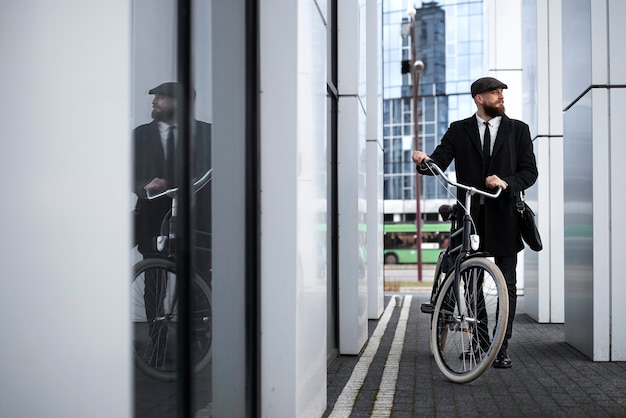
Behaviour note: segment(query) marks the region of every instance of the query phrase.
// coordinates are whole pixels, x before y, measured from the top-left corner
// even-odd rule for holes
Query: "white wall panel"
[[[360,96],[360,91],[365,82],[360,80],[365,52],[361,41],[364,31],[362,27],[365,10],[362,1],[356,0],[338,2],[338,69],[339,83],[338,144],[339,270],[339,349],[341,354],[358,354],[363,346],[367,338],[367,267],[365,262],[367,237],[366,232],[366,170],[367,160],[366,137],[365,98]]]
[[[609,234],[610,240],[610,254],[609,265],[611,277],[611,286],[610,290],[611,300],[610,307],[611,357],[611,361],[626,361],[626,328],[623,323],[622,318],[626,317],[626,304],[623,299],[626,294],[626,281],[622,263],[624,255],[622,239],[626,234],[626,217],[622,215],[626,206],[626,198],[622,179],[624,163],[623,159],[626,154],[626,143],[623,139],[623,134],[626,130],[626,89],[611,89],[610,96],[610,104],[612,111],[610,122],[610,154],[609,159],[610,181],[610,210],[611,222]],[[625,26],[621,25],[622,34],[626,31]]]
[[[545,110],[550,110],[550,101],[551,97],[550,90],[551,83],[550,76],[550,50],[551,42],[549,32],[553,24],[550,20],[550,16],[548,10],[548,0],[537,0],[536,19],[537,30],[535,34],[536,38],[536,76],[535,80],[537,92],[537,99],[535,108],[537,121],[537,135],[546,135],[550,133],[550,122],[551,112]],[[560,31],[558,35],[560,39]]]
[[[563,97],[561,109],[567,107],[592,84],[592,64],[591,25],[590,12],[592,0],[567,0],[561,2],[561,13],[563,53],[562,58],[563,68],[562,77]]]
[[[346,97],[339,100],[339,114],[338,135],[339,139],[338,154],[339,200],[339,317],[339,349],[341,354],[359,354],[367,338],[367,271],[364,257],[365,233],[360,226],[364,223],[366,216],[365,195],[362,181],[365,177],[366,148],[363,107],[358,97]]]
[[[494,0],[489,0],[489,7],[492,25],[489,25],[491,30],[490,37],[493,47],[489,49],[491,66],[488,68],[503,68],[520,70],[522,65],[521,48],[515,48],[510,46],[520,44],[522,27],[521,13],[521,0],[509,0],[505,2]],[[506,33],[510,36],[501,36]]]
[[[539,173],[537,184],[530,190],[529,197],[536,201],[536,209],[540,231],[543,239],[544,249],[537,254],[529,250],[524,251],[524,300],[526,312],[539,322],[564,322],[563,255],[563,183],[562,128],[561,29],[560,1],[538,0],[524,3],[525,30],[524,57],[524,91],[525,115],[530,125],[531,133],[535,138],[535,150]]]
[[[535,139],[534,148],[537,160],[537,165],[539,176],[533,191],[536,192],[536,197],[527,197],[531,206],[535,208],[538,226],[544,245],[544,249],[538,253],[528,249],[524,249],[525,271],[526,275],[525,280],[526,285],[524,295],[524,301],[530,315],[539,322],[550,322],[550,279],[549,270],[551,249],[550,244],[550,226],[551,222],[550,213],[551,202],[550,197],[550,187],[551,183],[550,174],[551,158],[550,147],[551,137],[539,137]]]
[[[360,51],[361,43],[361,15],[362,11],[358,0],[343,0],[338,2],[337,8],[338,18],[338,89],[341,95],[357,95],[361,87],[361,83],[359,79],[360,75],[361,60],[365,57],[365,51]]]
[[[608,55],[609,51],[608,44],[608,20],[607,12],[608,0],[590,0],[590,15],[589,17],[591,25],[591,55],[590,59],[591,69],[591,84],[608,84],[609,80]]]
[[[383,150],[378,142],[367,140],[367,149],[367,258],[368,298],[367,302],[369,319],[378,319],[384,310],[384,291],[383,234]]]
[[[383,163],[384,153],[382,145],[382,24],[381,16],[382,10],[382,0],[369,0],[367,4],[366,37],[366,46],[367,66],[366,73],[367,87],[366,106],[367,118],[366,122],[367,154],[367,171],[366,175],[367,199],[367,256],[368,296],[368,319],[378,319],[384,310],[383,234],[383,182],[384,172]]]
[[[559,136],[563,134],[563,108],[562,104],[563,96],[563,77],[562,44],[561,0],[543,0],[547,2],[547,10],[548,30],[550,54],[549,59],[549,70],[546,75],[550,80],[550,85],[548,86],[549,98],[550,134],[554,136]]]
[[[297,74],[295,70],[297,59],[297,4],[284,2],[260,2],[260,48],[261,66],[260,70],[261,166],[261,291],[265,298],[261,298],[261,351],[262,355],[261,382],[262,413],[266,416],[280,416],[295,415],[296,405],[296,329],[297,273],[297,213],[296,209],[297,197]],[[274,25],[275,19],[279,13],[284,17],[282,25]],[[281,392],[285,397],[280,402],[276,397]],[[293,347],[285,351],[283,347]],[[275,65],[278,61],[283,65]]]
[[[610,359],[610,328],[609,324],[610,312],[611,273],[610,268],[610,205],[608,205],[610,194],[610,178],[608,161],[610,157],[609,138],[609,114],[608,89],[592,89],[592,115],[593,119],[592,144],[592,153],[591,157],[593,170],[592,180],[593,198],[593,318],[593,361],[606,361]]]
[[[609,80],[611,84],[626,84],[626,55],[624,51],[623,39],[626,31],[624,27],[624,16],[626,16],[626,3],[622,0],[608,0],[609,35],[610,42],[609,43]]]
[[[5,148],[0,154],[0,176],[3,180],[4,203],[0,212],[0,228],[2,232],[0,272],[0,315],[6,319],[0,344],[0,417],[130,417],[132,413],[130,302],[131,124],[131,86],[131,10],[129,1],[114,0],[105,2],[27,0],[3,4],[0,16],[0,51],[2,58],[0,76],[5,83],[0,114]]]
[[[293,1],[261,1],[261,163],[262,327],[262,416],[320,416],[326,408],[326,279],[323,267],[325,241],[319,219],[326,219],[320,212],[326,209],[325,169],[326,119],[326,28],[314,0]],[[275,24],[279,15],[282,25]]]
[[[549,208],[543,206],[549,217],[548,234],[544,235],[547,239],[550,251],[545,255],[540,252],[539,257],[549,259],[549,298],[547,302],[549,306],[549,323],[564,323],[564,284],[565,280],[564,271],[564,246],[563,242],[564,230],[563,214],[564,210],[564,193],[563,182],[564,178],[563,153],[563,138],[556,135],[551,137],[549,146],[550,170],[542,175],[549,177],[550,182],[549,193]],[[560,99],[555,101],[560,103]]]
[[[326,227],[324,220],[329,218],[326,213],[327,183],[326,145],[327,141],[327,99],[326,78],[327,36],[325,24],[314,0],[300,1],[298,12],[297,83],[297,208],[297,266],[296,343],[296,377],[297,391],[296,416],[316,416],[326,410],[326,388],[327,344],[326,340],[327,290],[325,261]]]
[[[490,0],[488,8],[489,12],[489,65],[489,75],[497,78],[507,84],[508,88],[504,93],[507,116],[517,119],[522,119],[522,99],[523,95],[522,80],[522,55],[521,48],[512,48],[511,45],[521,45],[522,34],[521,21],[521,0],[510,0],[505,2]],[[523,287],[523,283],[518,283],[518,287]]]
[[[542,8],[540,0],[534,0],[523,3],[521,20],[523,30],[522,35],[524,40],[521,51],[522,55],[522,64],[525,70],[522,77],[523,89],[522,99],[523,105],[523,120],[529,124],[531,135],[540,133],[547,120],[546,114],[538,110],[544,105],[546,97],[541,94],[548,83],[546,78],[542,77],[549,52],[548,45],[543,40],[547,38],[546,34],[547,26],[546,18]],[[523,304],[525,312],[536,320],[540,317],[539,310],[539,269],[537,264],[538,256],[528,251],[524,251],[518,258],[518,265],[523,264],[524,272]],[[542,162],[548,158],[542,158],[541,151],[537,151],[541,142],[536,140],[535,144],[537,161],[540,175],[537,181],[537,187],[540,201],[542,192]]]

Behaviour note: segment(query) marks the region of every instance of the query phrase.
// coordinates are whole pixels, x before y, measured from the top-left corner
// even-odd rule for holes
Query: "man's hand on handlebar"
[[[488,188],[493,189],[500,188],[505,191],[508,187],[508,185],[505,181],[501,179],[496,175],[491,175],[486,178],[486,179],[485,183]]]
[[[412,159],[417,166],[422,166],[422,164],[424,160],[429,158],[427,154],[421,151],[417,150],[418,151],[414,151],[412,155]]]
[[[163,191],[167,186],[167,181],[163,179],[159,178],[155,178],[149,182],[144,188],[147,192],[151,192],[153,193]]]

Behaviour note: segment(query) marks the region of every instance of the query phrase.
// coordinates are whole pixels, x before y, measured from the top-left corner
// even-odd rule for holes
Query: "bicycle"
[[[501,189],[491,193],[458,183],[448,178],[432,160],[427,160],[423,163],[435,175],[439,175],[447,183],[465,192],[464,213],[462,222],[454,218],[448,249],[442,253],[438,261],[430,301],[421,306],[421,311],[432,315],[430,345],[437,365],[446,378],[455,383],[468,383],[478,378],[494,361],[504,340],[509,309],[507,287],[503,274],[495,264],[487,258],[489,254],[479,251],[480,237],[472,233],[473,221],[471,214],[472,196],[476,194],[489,198],[497,198],[501,193]],[[456,213],[456,206],[443,205],[440,209],[443,218],[449,217]],[[454,248],[452,243],[460,237],[462,242]]]
[[[134,264],[131,286],[131,320],[134,328],[133,351],[136,366],[146,375],[155,379],[167,381],[175,380],[177,373],[176,337],[178,317],[178,298],[176,282],[175,245],[176,237],[174,228],[176,220],[178,202],[177,197],[178,188],[171,188],[153,195],[148,194],[147,198],[151,200],[166,196],[172,199],[171,209],[165,216],[161,225],[161,234],[156,239],[156,245],[160,255],[145,259]],[[191,289],[192,297],[190,301],[191,306],[192,362],[195,372],[202,370],[211,361],[212,337],[212,301],[211,282],[199,271],[194,268]],[[211,169],[194,183],[194,191],[198,191],[211,180]]]

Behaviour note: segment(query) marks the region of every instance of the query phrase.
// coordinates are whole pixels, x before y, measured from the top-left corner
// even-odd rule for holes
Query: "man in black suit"
[[[439,144],[429,158],[424,152],[417,150],[413,152],[412,158],[421,174],[431,174],[420,167],[424,159],[430,158],[444,171],[454,159],[458,182],[484,190],[502,188],[504,193],[497,199],[481,198],[475,194],[472,204],[472,217],[476,222],[482,249],[494,257],[496,265],[501,269],[507,283],[509,299],[509,315],[504,343],[494,363],[495,368],[510,368],[512,363],[508,353],[508,342],[511,337],[517,297],[516,278],[517,253],[524,248],[518,229],[518,216],[515,210],[515,194],[533,185],[537,178],[538,173],[528,124],[508,118],[505,114],[503,91],[508,86],[491,76],[477,79],[471,86],[471,93],[478,111],[469,118],[452,123]],[[482,149],[485,142],[488,146]]]
[[[148,94],[153,94],[151,122],[137,127],[134,131],[134,192],[138,198],[135,209],[135,242],[144,258],[163,257],[156,247],[156,237],[162,234],[161,227],[164,219],[171,208],[172,198],[165,196],[152,200],[147,199],[148,193],[156,193],[178,185],[175,176],[174,165],[178,140],[177,126],[178,122],[177,108],[180,95],[180,85],[174,82],[166,82],[150,90]],[[199,190],[193,190],[191,205],[192,216],[191,223],[195,235],[190,238],[194,250],[193,261],[194,267],[210,280],[210,265],[211,229],[210,225],[211,189],[210,183]],[[191,170],[194,181],[202,177],[211,167],[211,124],[195,120],[191,129]],[[164,297],[165,283],[159,278],[145,277],[145,290],[146,314],[149,321],[159,313],[154,301]],[[154,340],[159,330],[150,329],[151,335]],[[150,298],[150,294],[159,296]]]
[[[155,95],[152,104],[152,122],[137,127],[134,132],[134,192],[138,198],[136,209],[136,242],[140,253],[146,257],[155,254],[155,237],[160,234],[161,223],[171,206],[171,200],[168,196],[153,200],[147,200],[147,192],[155,193],[176,185],[173,168],[176,152],[177,136],[177,99],[179,92],[179,84],[169,81],[151,89],[148,93]],[[191,133],[192,141],[192,155],[191,168],[194,179],[200,178],[211,167],[211,125],[205,122],[195,121]],[[206,233],[210,232],[210,187],[206,187],[194,196],[194,219],[195,229]],[[172,144],[169,152],[167,144]]]

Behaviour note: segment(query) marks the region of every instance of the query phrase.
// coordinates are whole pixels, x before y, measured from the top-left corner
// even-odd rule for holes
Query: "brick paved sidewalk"
[[[401,320],[402,309],[392,302],[387,305],[388,324],[379,338],[370,338],[369,345],[375,340],[379,345],[373,356],[366,359],[369,367],[360,387],[350,389],[357,394],[347,409],[344,402],[337,402],[359,362],[363,363],[363,356],[341,356],[330,365],[328,372],[328,408],[324,416],[355,417],[383,416],[404,417],[626,417],[626,362],[593,362],[566,343],[563,324],[539,324],[518,309],[509,350],[514,368],[504,370],[491,368],[475,381],[462,385],[449,382],[437,368],[429,348],[429,316],[420,312],[419,307],[428,297],[428,293],[412,293],[409,298],[410,308],[406,310],[408,317]],[[398,334],[403,334],[399,365],[395,366],[393,342],[398,340]],[[384,321],[370,321],[370,336],[374,334],[377,326]],[[395,333],[399,323],[405,332]],[[396,375],[396,379],[389,380],[388,375]],[[517,306],[524,307],[521,299]]]

